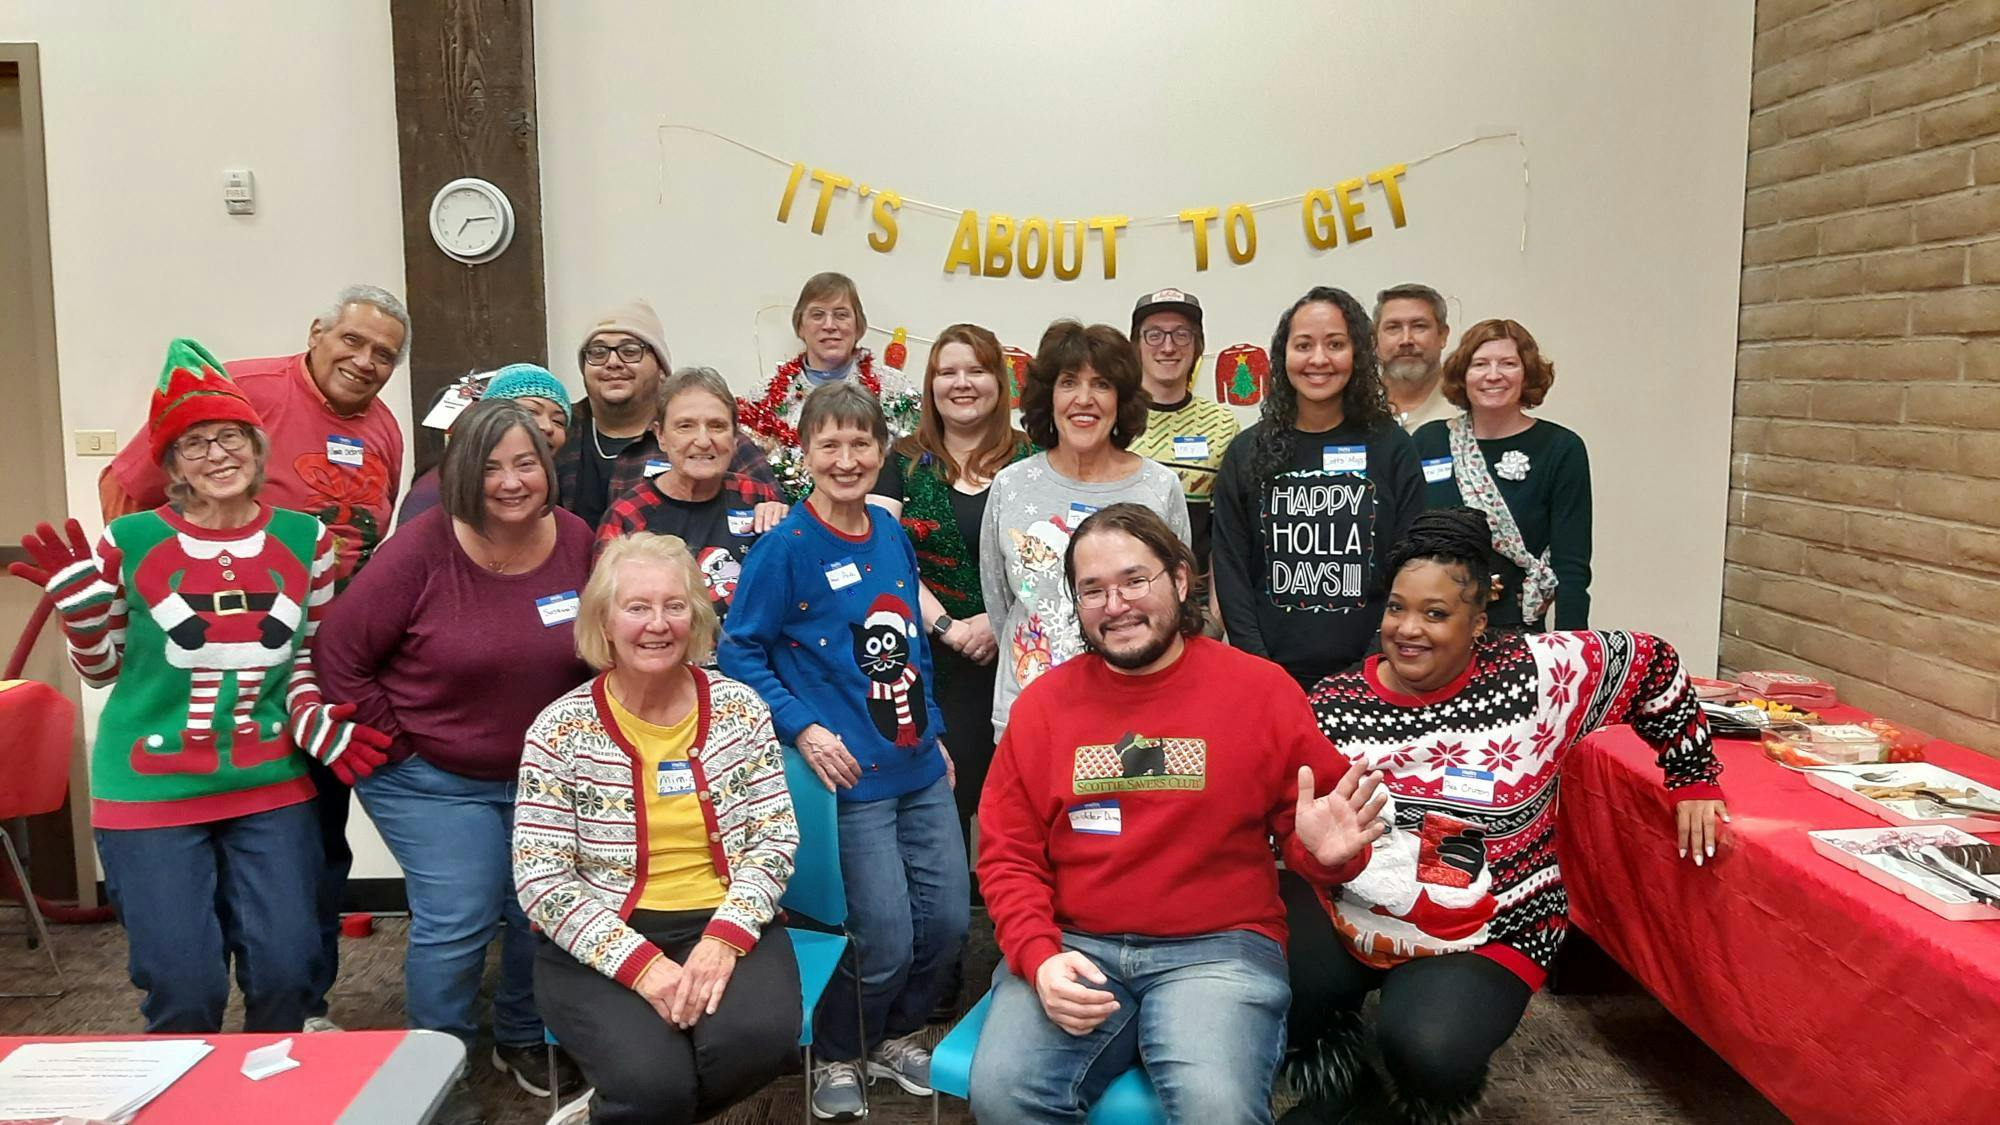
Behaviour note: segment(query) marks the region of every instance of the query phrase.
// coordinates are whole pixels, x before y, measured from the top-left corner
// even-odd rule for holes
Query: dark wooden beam
[[[410,370],[412,411],[419,422],[434,396],[459,375],[512,362],[546,363],[546,303],[544,287],[532,0],[392,0],[392,26],[403,209],[407,300],[414,326]],[[465,265],[444,254],[431,239],[427,214],[439,187],[461,176],[479,176],[507,193],[517,221],[512,243],[499,258],[479,266]],[[419,471],[436,462],[441,437],[418,425],[411,444]]]

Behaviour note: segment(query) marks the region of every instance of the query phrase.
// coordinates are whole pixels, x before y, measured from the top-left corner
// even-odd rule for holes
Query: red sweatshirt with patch
[[[1040,676],[1015,702],[982,795],[979,881],[1002,951],[1014,973],[1031,980],[1042,962],[1062,949],[1062,930],[1168,938],[1250,929],[1284,943],[1286,932],[1271,844],[1275,838],[1287,867],[1321,887],[1353,879],[1366,862],[1366,852],[1336,870],[1320,864],[1293,836],[1298,767],[1310,765],[1319,793],[1335,787],[1348,765],[1319,731],[1304,693],[1278,665],[1198,636],[1171,667],[1142,677],[1119,673],[1093,653],[1074,658]]]

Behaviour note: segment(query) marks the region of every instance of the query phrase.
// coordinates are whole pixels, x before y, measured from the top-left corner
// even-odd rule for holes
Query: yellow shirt
[[[647,834],[646,880],[635,905],[639,909],[670,911],[712,909],[725,901],[726,889],[713,864],[701,799],[689,757],[700,709],[692,708],[683,720],[666,727],[641,720],[607,692],[615,723],[637,752]]]

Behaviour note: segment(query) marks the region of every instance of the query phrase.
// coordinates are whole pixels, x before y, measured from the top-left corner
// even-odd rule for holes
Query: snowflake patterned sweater
[[[1364,873],[1326,900],[1335,925],[1361,960],[1383,968],[1420,956],[1465,952],[1484,954],[1539,988],[1567,931],[1567,903],[1555,846],[1559,762],[1581,737],[1603,726],[1626,723],[1658,754],[1668,787],[1678,800],[1720,799],[1719,768],[1687,675],[1669,644],[1647,634],[1591,631],[1531,635],[1505,634],[1479,643],[1467,671],[1430,701],[1390,692],[1379,677],[1380,656],[1370,658],[1363,669],[1326,678],[1311,695],[1321,729],[1345,755],[1381,772],[1393,796],[1393,830],[1378,841]]]

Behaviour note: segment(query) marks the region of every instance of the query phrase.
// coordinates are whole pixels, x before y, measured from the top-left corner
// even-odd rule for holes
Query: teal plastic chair
[[[933,1088],[932,1123],[937,1125],[940,1118],[939,1094],[948,1094],[963,1099],[969,1098],[969,1076],[976,1045],[993,1000],[990,990],[932,1050],[931,1083]],[[1088,1125],[1164,1125],[1167,1119],[1144,1069],[1136,1065],[1115,1078],[1098,1101],[1091,1106],[1087,1119]]]
[[[788,925],[798,967],[802,992],[802,1023],[799,1042],[804,1051],[804,1121],[811,1122],[814,1012],[847,950],[859,950],[845,924],[848,915],[838,844],[837,799],[795,749],[787,746],[783,752],[786,781],[799,831],[794,870],[779,905],[787,912],[840,932],[829,933]],[[858,963],[854,973],[857,1012],[861,1011]]]
[[[798,1042],[805,1052],[805,1121],[811,1122],[811,1086],[814,1013],[853,938],[844,928],[847,910],[837,842],[837,800],[795,750],[788,747],[783,752],[786,781],[800,832],[794,870],[780,901],[781,908],[842,932],[830,933],[789,926],[784,930],[793,947],[801,984],[802,1018]],[[544,1027],[550,1070],[554,1072],[556,1037]],[[551,1091],[551,1106],[559,1108],[558,1093]],[[855,982],[859,1000],[859,973]]]

